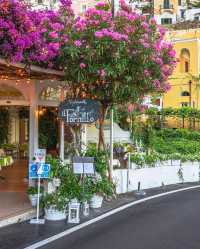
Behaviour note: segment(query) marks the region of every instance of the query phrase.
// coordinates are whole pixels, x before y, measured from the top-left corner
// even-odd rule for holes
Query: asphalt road
[[[87,227],[82,229],[42,247],[44,249],[200,249],[200,189],[190,190],[174,194],[145,202],[114,215]]]

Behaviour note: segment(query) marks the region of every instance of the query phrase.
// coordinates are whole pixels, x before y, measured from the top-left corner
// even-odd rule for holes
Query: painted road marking
[[[134,201],[112,210],[93,219],[78,225],[72,228],[66,230],[60,233],[43,240],[29,246],[23,249],[35,249],[43,246],[70,234],[99,221],[105,219],[105,218],[122,211],[129,208],[130,207],[134,206],[147,201],[150,200],[155,199],[160,197],[169,195],[175,193],[184,191],[189,190],[200,188],[200,185],[196,185],[198,186],[194,186],[180,189],[167,192],[159,194],[144,198],[140,200]]]

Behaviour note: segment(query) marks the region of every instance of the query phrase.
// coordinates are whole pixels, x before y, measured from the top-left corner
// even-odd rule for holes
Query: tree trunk
[[[74,147],[74,151],[76,156],[80,156],[81,151],[80,144],[81,146],[80,135],[80,127],[78,126],[70,126],[70,130],[72,134],[73,138],[73,142],[72,146]]]
[[[104,124],[106,113],[108,107],[104,105],[102,105],[101,108],[100,112],[99,125],[99,137],[98,146],[98,150],[104,149],[105,151],[106,147],[104,137]]]
[[[107,109],[108,109],[108,105],[106,105],[102,104],[100,112],[99,125],[99,137],[98,146],[98,150],[106,150],[106,146],[104,136],[104,123],[106,115]],[[107,153],[108,174],[108,177],[111,183],[112,181],[111,173],[109,165],[110,161],[109,163],[109,157]]]

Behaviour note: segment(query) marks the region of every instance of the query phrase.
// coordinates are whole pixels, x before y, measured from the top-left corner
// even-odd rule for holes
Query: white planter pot
[[[101,208],[102,206],[103,201],[103,197],[99,195],[95,194],[94,194],[90,201],[90,207],[93,208]]]
[[[172,166],[180,166],[181,165],[181,161],[179,160],[172,160]]]
[[[46,181],[44,185],[44,189],[46,193],[47,192],[49,194],[54,193],[56,190],[56,188],[53,182],[54,181]]]
[[[155,167],[161,167],[162,165],[160,161],[158,161],[155,163]]]
[[[171,166],[172,165],[171,160],[167,160],[165,161],[161,161],[161,166]]]
[[[34,195],[29,195],[29,199],[31,203],[32,207],[38,206],[37,205],[37,201],[38,195],[36,194]],[[43,194],[40,194],[40,199],[42,195]]]
[[[61,180],[58,178],[53,178],[53,184],[55,187],[59,187],[61,183]]]
[[[136,164],[132,162],[130,165],[130,169],[136,170],[135,169],[137,168],[137,164]]]
[[[64,210],[65,211],[60,211],[53,207],[51,207],[47,209],[45,207],[45,219],[54,221],[58,220],[62,220],[66,219],[67,215],[66,216],[66,211]]]

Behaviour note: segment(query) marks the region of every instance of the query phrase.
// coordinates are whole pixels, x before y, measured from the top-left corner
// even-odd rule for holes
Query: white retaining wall
[[[178,172],[181,166],[163,166],[159,167],[150,168],[134,169],[118,169],[114,170],[113,175],[114,182],[116,183],[116,190],[117,194],[124,193],[130,191],[137,190],[138,182],[142,183],[141,184],[141,189],[146,189],[150,188],[159,187],[163,185],[161,184],[167,185],[180,183],[182,182],[178,175]],[[199,181],[199,165],[194,163],[186,163],[182,165],[184,182],[194,182]]]

